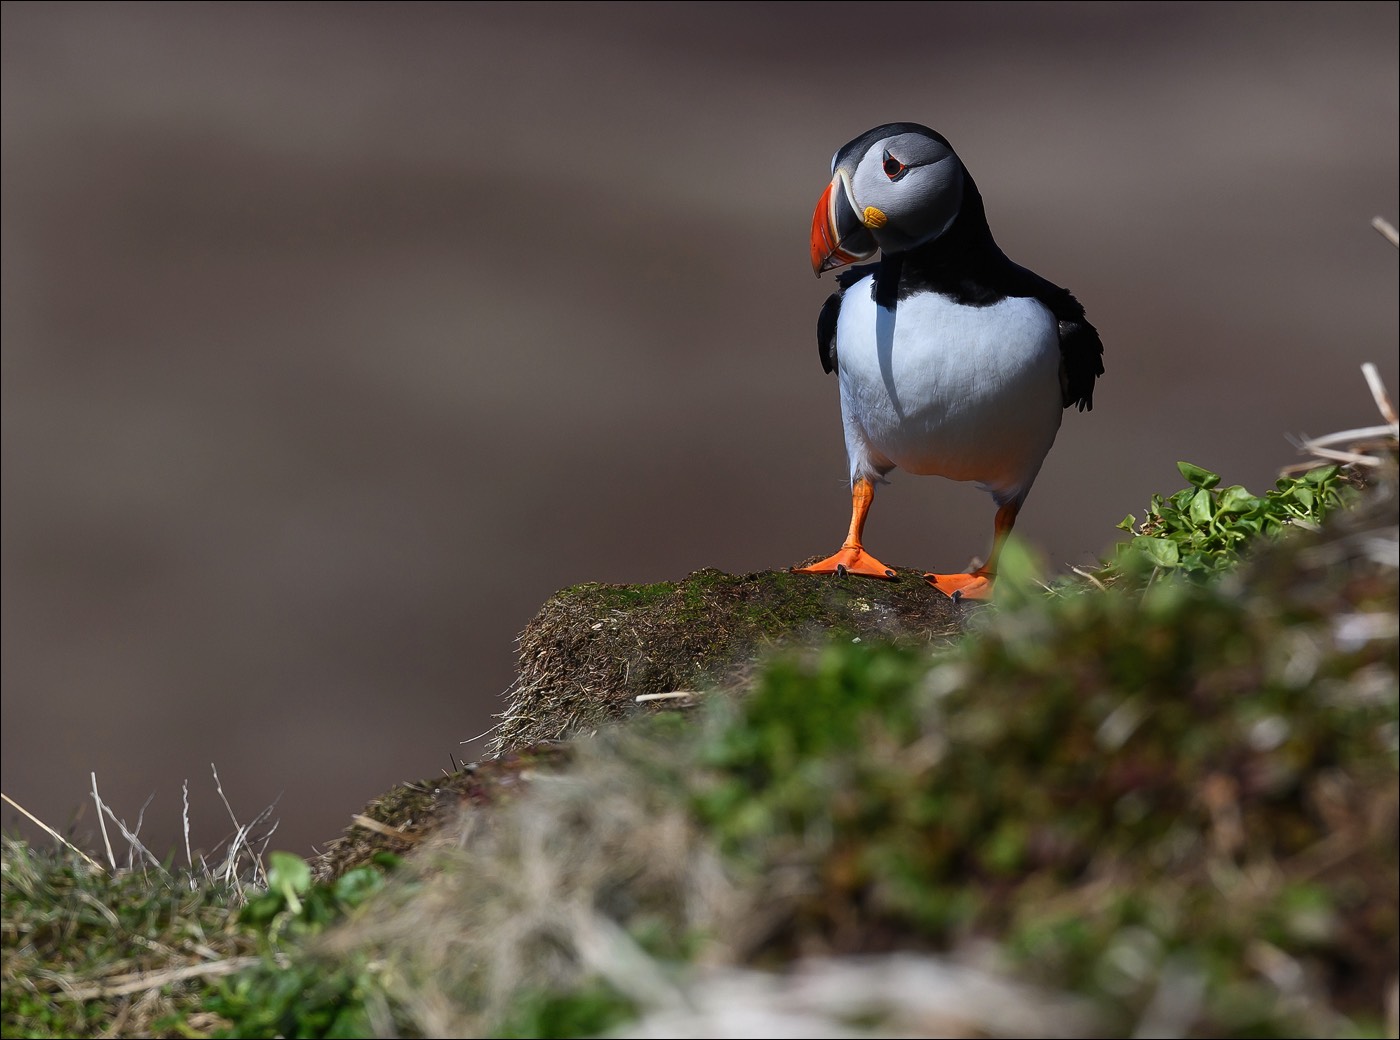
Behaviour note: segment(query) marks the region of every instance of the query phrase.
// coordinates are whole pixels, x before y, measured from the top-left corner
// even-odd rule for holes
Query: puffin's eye
[[[883,170],[887,177],[892,181],[898,179],[906,170],[906,165],[893,156],[887,149],[884,153],[883,164]]]

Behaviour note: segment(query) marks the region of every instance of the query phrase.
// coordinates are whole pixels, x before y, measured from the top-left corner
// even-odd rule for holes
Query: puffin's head
[[[916,123],[889,123],[866,132],[835,152],[832,163],[833,175],[814,212],[811,239],[811,259],[816,274],[872,257],[878,249],[888,254],[908,250],[939,237],[953,224],[962,204],[965,185],[965,168],[947,141],[935,131]]]

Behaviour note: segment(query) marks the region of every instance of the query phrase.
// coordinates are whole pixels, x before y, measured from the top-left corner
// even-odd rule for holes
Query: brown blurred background
[[[832,280],[814,281],[806,257],[809,220],[834,148],[880,121],[922,120],[947,134],[979,182],[997,238],[1012,258],[1075,290],[1104,336],[1107,367],[1092,414],[1070,414],[1018,528],[1057,568],[1090,561],[1116,539],[1115,521],[1182,483],[1173,463],[1186,458],[1260,490],[1295,456],[1287,438],[1375,421],[1358,365],[1373,359],[1396,390],[1397,259],[1367,221],[1397,214],[1397,5],[864,5],[5,5],[3,9],[3,791],[55,825],[95,834],[88,773],[130,821],[153,794],[141,834],[160,852],[178,840],[182,781],[189,778],[196,843],[208,847],[229,831],[209,763],[244,821],[280,796],[275,846],[307,854],[376,793],[474,756],[513,673],[513,639],[552,590],[580,581],[654,582],[707,565],[739,572],[783,566],[837,546],[849,516],[835,382],[819,368],[812,327]],[[896,474],[871,514],[871,548],[898,564],[958,566],[988,545],[991,501],[971,488]]]

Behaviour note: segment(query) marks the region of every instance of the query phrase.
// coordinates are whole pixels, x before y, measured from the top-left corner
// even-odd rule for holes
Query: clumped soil
[[[492,760],[465,765],[457,771],[440,777],[399,784],[367,804],[341,836],[332,839],[312,865],[315,880],[324,881],[340,877],[348,871],[372,861],[377,852],[408,853],[441,827],[457,821],[463,809],[494,806],[522,791],[533,771],[555,767],[568,760],[568,747],[544,744]]]
[[[639,585],[583,584],[562,590],[549,599],[521,635],[517,680],[508,693],[508,706],[488,748],[494,756],[597,729],[600,725],[659,707],[675,709],[677,700],[638,703],[637,696],[722,688],[737,684],[755,663],[778,649],[839,639],[929,645],[957,635],[980,606],[956,603],[928,585],[915,568],[899,568],[900,578],[887,580],[767,571],[734,576],[715,569],[698,570],[681,581]]]
[[[638,585],[587,583],[560,590],[550,598],[520,636],[518,675],[488,750],[489,759],[437,777],[400,784],[366,805],[343,834],[329,842],[313,866],[318,879],[335,878],[384,851],[403,854],[456,817],[464,806],[492,806],[524,789],[532,772],[563,764],[570,752],[560,741],[634,714],[689,707],[690,698],[637,702],[638,695],[733,688],[741,685],[756,663],[779,649],[827,642],[834,638],[915,646],[936,644],[957,635],[982,605],[952,601],[922,580],[916,568],[900,568],[898,579],[879,580],[770,571],[733,575],[714,569],[701,569],[678,581]]]

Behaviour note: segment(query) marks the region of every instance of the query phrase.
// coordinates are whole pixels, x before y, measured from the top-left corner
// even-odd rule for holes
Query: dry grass
[[[256,964],[253,936],[236,925],[249,886],[256,890],[267,883],[261,856],[272,833],[269,808],[245,825],[232,816],[234,835],[212,860],[186,847],[187,869],[168,868],[140,841],[141,814],[130,824],[103,800],[93,775],[92,794],[102,825],[103,863],[85,853],[6,795],[4,799],[56,840],[56,849],[48,853],[7,837],[4,841],[4,1035],[53,1036],[185,1036],[217,1026],[217,1017],[203,1012],[203,984]],[[110,822],[119,836],[115,841],[106,826]],[[224,796],[215,770],[215,787]]]
[[[415,859],[413,880],[356,926],[330,939],[332,952],[368,951],[394,965],[389,988],[410,1009],[424,1036],[485,1035],[522,992],[566,989],[591,976],[601,977],[621,993],[648,1006],[676,995],[673,981],[617,922],[645,918],[651,909],[658,921],[720,940],[725,948],[745,949],[762,930],[764,915],[749,905],[692,817],[668,793],[637,787],[638,773],[619,744],[584,744],[567,773],[535,775],[529,796],[499,813],[468,811],[458,826],[441,831]]]

